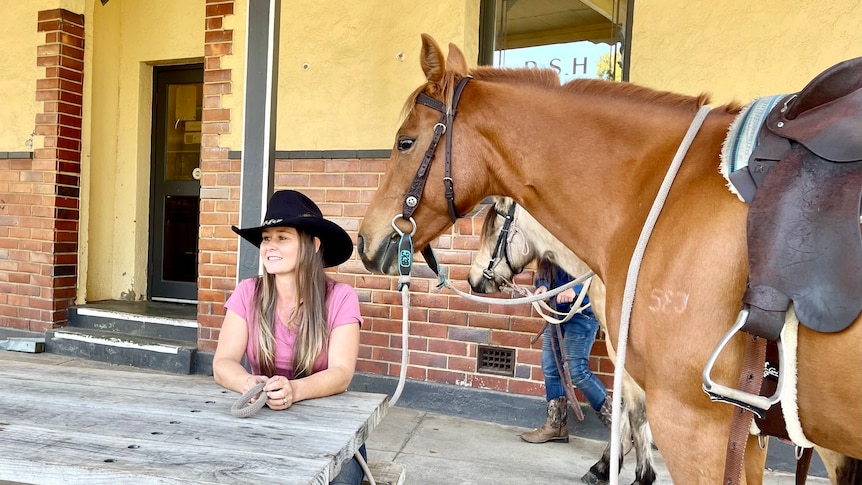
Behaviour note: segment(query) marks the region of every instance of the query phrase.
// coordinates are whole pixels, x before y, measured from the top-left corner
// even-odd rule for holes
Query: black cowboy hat
[[[322,257],[325,267],[337,266],[347,260],[351,256],[353,249],[353,243],[347,232],[335,223],[323,218],[321,211],[315,203],[302,193],[292,190],[283,190],[274,192],[268,203],[262,226],[242,229],[232,225],[233,231],[257,247],[262,244],[262,232],[265,228],[278,227],[292,227],[319,238],[321,242]]]

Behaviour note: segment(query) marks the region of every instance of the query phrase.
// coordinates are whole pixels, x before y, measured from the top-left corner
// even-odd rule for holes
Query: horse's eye
[[[415,139],[409,138],[402,138],[397,141],[397,149],[402,152],[406,151],[413,147],[414,143],[415,143]]]

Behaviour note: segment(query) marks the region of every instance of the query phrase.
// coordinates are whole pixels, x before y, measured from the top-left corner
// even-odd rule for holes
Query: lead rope
[[[263,393],[265,383],[258,383],[235,401],[231,408],[231,414],[235,417],[245,418],[250,416],[260,410],[265,405],[266,399],[261,396],[253,403],[247,406],[245,405],[253,398]]]
[[[612,406],[611,453],[610,464],[619,464],[620,454],[620,426],[623,372],[627,348],[627,337],[639,271],[648,241],[681,164],[693,140],[710,110],[709,106],[702,106],[698,111],[683,139],[670,165],[654,201],[637,242],[628,270],[623,298],[617,352],[617,362],[615,366]],[[619,466],[611,466],[610,485],[619,485]]]
[[[538,295],[533,294],[523,297],[508,299],[504,299],[492,297],[483,297],[464,292],[451,285],[447,278],[445,268],[438,273],[438,283],[437,288],[447,288],[459,296],[475,302],[504,305],[514,305],[526,303],[531,303],[543,300],[547,300],[570,288],[583,283],[596,274],[590,271],[563,285],[554,289]]]

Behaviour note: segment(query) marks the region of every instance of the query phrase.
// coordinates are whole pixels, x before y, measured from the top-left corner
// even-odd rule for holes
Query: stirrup
[[[750,312],[746,309],[742,309],[739,314],[735,324],[726,334],[713,351],[705,366],[702,375],[703,389],[713,402],[724,402],[735,405],[756,414],[760,419],[764,419],[767,410],[780,401],[784,383],[784,373],[780,371],[775,393],[771,396],[767,397],[727,387],[716,382],[711,378],[710,374],[717,358],[734,335],[743,328],[748,318]],[[779,337],[778,344],[779,362],[784,361],[783,348],[783,340]]]

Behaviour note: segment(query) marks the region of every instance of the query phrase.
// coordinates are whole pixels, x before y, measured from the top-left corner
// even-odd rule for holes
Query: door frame
[[[150,164],[149,219],[147,289],[147,299],[151,300],[184,303],[197,303],[198,255],[199,231],[195,231],[195,276],[193,282],[164,280],[163,265],[165,257],[165,238],[164,221],[166,208],[164,191],[177,191],[177,189],[164,189],[168,182],[163,181],[165,173],[165,156],[167,148],[166,134],[167,130],[166,116],[168,107],[168,85],[179,84],[203,84],[203,63],[167,66],[154,66],[153,75],[151,150]],[[199,188],[198,182],[198,207],[197,226],[199,230]],[[181,195],[188,196],[184,191]]]

